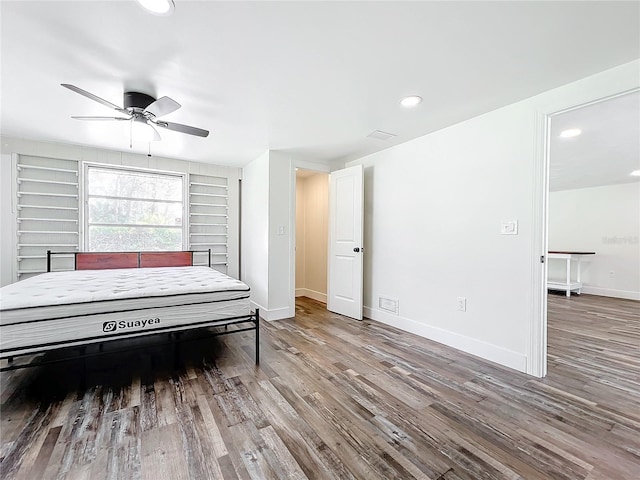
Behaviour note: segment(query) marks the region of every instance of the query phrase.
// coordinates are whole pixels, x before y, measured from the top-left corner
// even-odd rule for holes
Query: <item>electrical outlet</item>
[[[615,270],[614,272],[613,270],[609,272],[609,277],[611,278],[615,278]]]
[[[459,311],[466,312],[466,303],[467,299],[464,297],[457,297],[457,310]]]

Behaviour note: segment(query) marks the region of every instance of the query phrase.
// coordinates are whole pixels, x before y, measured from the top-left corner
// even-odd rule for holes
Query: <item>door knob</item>
[[[360,251],[360,248],[356,247],[352,249],[354,250],[353,251],[357,253]]]

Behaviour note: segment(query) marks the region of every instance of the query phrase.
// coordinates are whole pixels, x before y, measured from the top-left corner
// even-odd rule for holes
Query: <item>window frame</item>
[[[79,194],[82,199],[81,207],[79,213],[79,229],[80,251],[88,251],[89,243],[88,239],[89,229],[89,170],[93,168],[107,170],[115,170],[129,172],[177,177],[181,178],[182,186],[182,213],[183,219],[181,227],[181,251],[189,250],[189,237],[188,237],[190,221],[189,212],[189,194],[187,173],[146,168],[142,168],[118,165],[106,164],[91,162],[83,162],[82,169],[82,180],[79,184]]]

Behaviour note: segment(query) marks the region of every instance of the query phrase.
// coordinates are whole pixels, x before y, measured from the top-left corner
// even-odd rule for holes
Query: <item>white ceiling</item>
[[[524,98],[640,57],[640,2],[632,2],[286,2],[227,2],[175,0],[175,13],[167,18],[147,14],[132,0],[100,2],[1,1],[1,133],[8,135],[128,151],[125,127],[118,123],[78,122],[70,115],[109,115],[111,110],[58,86],[69,82],[119,105],[124,90],[137,90],[157,96],[169,95],[184,106],[164,119],[211,130],[210,136],[204,139],[162,130],[163,140],[152,145],[152,154],[226,165],[244,165],[268,149],[287,151],[311,160],[326,162],[353,159],[408,140]],[[417,109],[405,110],[397,104],[402,96],[420,94],[425,100]],[[375,129],[398,135],[387,142],[365,137]],[[147,146],[134,144],[134,151],[146,153]]]
[[[631,171],[640,170],[640,92],[634,92],[596,103],[552,117],[550,140],[550,190],[555,191],[608,185],[640,181],[640,177],[630,176]],[[574,128],[583,130],[579,136],[567,138],[560,138],[560,132]]]

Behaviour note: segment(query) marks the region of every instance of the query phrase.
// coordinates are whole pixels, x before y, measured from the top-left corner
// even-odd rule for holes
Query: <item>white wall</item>
[[[243,168],[243,180],[242,213],[243,220],[242,237],[242,254],[243,278],[259,296],[252,294],[252,298],[261,309],[261,316],[269,321],[292,317],[295,313],[295,227],[296,219],[295,202],[296,190],[295,167],[325,172],[329,171],[329,166],[303,160],[285,152],[269,151]],[[267,224],[259,223],[258,238],[266,238],[259,246],[249,232],[254,232],[247,218],[266,219]],[[268,253],[260,259],[260,263],[254,264],[247,258],[248,250],[260,251]],[[259,189],[260,199],[252,198],[247,181],[256,183],[253,188]]]
[[[296,184],[296,296],[306,296],[326,303],[327,283],[328,227],[328,193],[329,181],[327,173],[315,173],[308,176],[298,178]]]
[[[295,195],[295,184],[289,180],[293,169],[290,157],[287,155],[271,151],[269,166],[269,298],[269,319],[289,318],[295,315],[295,308],[291,294],[294,289],[293,266],[291,254],[294,248],[295,231],[292,231],[291,217],[295,215],[294,206],[291,200]]]
[[[637,87],[639,62],[633,62],[497,110],[349,163],[365,165],[365,314],[371,318],[382,321],[516,369],[540,375],[545,373],[539,360],[543,342],[536,335],[543,336],[537,302],[541,301],[544,266],[537,261],[544,252],[542,212],[543,172],[543,128],[545,115],[598,98]],[[399,315],[395,316],[378,309],[380,295],[399,299]],[[500,223],[505,220],[519,220],[519,235],[500,235]],[[457,297],[467,298],[467,312],[456,311]]]
[[[190,173],[226,177],[228,181],[228,266],[227,271],[230,276],[237,277],[239,273],[238,267],[239,243],[239,181],[241,170],[237,168],[153,156],[106,150],[83,146],[46,142],[3,136],[0,137],[2,158],[2,202],[0,206],[0,218],[3,222],[14,218],[10,202],[5,202],[6,191],[4,187],[6,182],[11,183],[11,166],[6,167],[11,154],[38,156],[144,168],[183,173]],[[2,280],[9,274],[13,282],[14,275],[8,269],[15,261],[15,237],[12,233],[10,239],[6,237],[6,228],[2,227],[2,263]],[[11,247],[5,249],[5,241],[10,242]]]
[[[595,251],[597,255],[588,257],[582,268],[583,293],[587,293],[640,300],[640,182],[553,192],[550,194],[549,209],[549,250]],[[550,262],[549,267],[550,278],[565,278],[564,261]]]
[[[252,288],[252,301],[261,311],[261,317],[270,321],[294,316],[294,307],[289,291],[293,289],[293,275],[290,271],[293,266],[293,260],[290,256],[295,239],[291,230],[290,216],[294,205],[290,200],[296,186],[290,182],[291,161],[287,156],[271,151],[267,151],[243,168],[242,195],[242,242],[241,249],[243,280]]]
[[[0,220],[2,223],[0,230],[0,287],[12,283],[14,278],[15,259],[14,234],[13,224],[12,195],[12,166],[11,155],[3,154],[0,157]]]
[[[269,254],[269,154],[268,151],[243,168],[242,191],[242,223],[241,256],[242,280],[251,287],[251,299],[255,306],[262,310],[262,317],[268,312],[268,297],[269,291],[268,282],[269,262],[268,258]]]

